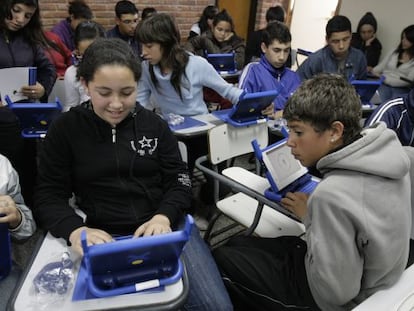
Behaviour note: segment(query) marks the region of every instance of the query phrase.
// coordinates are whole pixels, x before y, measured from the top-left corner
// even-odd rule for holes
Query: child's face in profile
[[[97,69],[91,81],[87,84],[81,79],[82,83],[90,97],[95,114],[113,126],[115,126],[125,119],[135,106],[136,104],[137,86],[137,82],[131,69],[125,66],[112,64],[102,66]]]
[[[332,134],[330,130],[327,130],[323,132],[316,131],[308,122],[298,121],[288,121],[289,133],[287,144],[291,149],[291,153],[296,159],[300,161],[303,166],[308,167],[313,166],[332,149]]]
[[[267,47],[266,44],[262,43],[261,46],[262,51],[264,54],[266,58],[271,64],[272,66],[276,68],[280,68],[284,66],[290,54],[291,50],[291,42],[286,43],[282,43],[278,40],[273,40]]]

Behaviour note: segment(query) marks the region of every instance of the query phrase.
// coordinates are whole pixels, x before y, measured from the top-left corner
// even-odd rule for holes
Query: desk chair
[[[240,167],[230,167],[219,173],[217,167],[221,163],[239,156],[251,153],[253,149],[250,142],[255,138],[263,148],[268,145],[268,132],[266,123],[236,128],[226,124],[219,125],[209,130],[208,137],[209,154],[196,159],[196,167],[200,170],[214,179],[214,200],[217,210],[211,219],[203,239],[210,244],[212,239],[218,235],[228,231],[234,227],[233,225],[212,232],[219,217],[225,215],[234,220],[236,226],[240,224],[247,228],[244,234],[249,235],[253,233],[263,237],[274,237],[282,235],[299,235],[305,231],[303,225],[290,218],[295,216],[278,205],[264,197],[264,190],[270,186],[265,178]],[[219,199],[220,183],[232,187],[233,194],[223,199]],[[256,173],[260,173],[260,168],[257,164]],[[213,168],[207,165],[209,161]],[[286,216],[279,212],[283,210]]]

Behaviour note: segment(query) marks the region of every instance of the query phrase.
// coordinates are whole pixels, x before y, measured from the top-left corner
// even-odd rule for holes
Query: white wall
[[[360,19],[365,13],[369,11],[373,13],[377,20],[378,26],[377,35],[383,46],[381,57],[385,56],[388,52],[396,48],[399,44],[401,31],[408,25],[414,24],[414,0],[342,0],[339,14],[347,16],[351,21],[354,32]],[[292,35],[292,48],[300,48],[311,51],[315,51],[325,45],[325,27],[328,20],[333,14],[336,8],[337,0],[295,0],[294,3],[292,19],[290,28]]]
[[[384,56],[390,51],[396,48],[399,44],[401,31],[408,25],[414,24],[414,0],[342,0],[342,4],[340,10],[340,14],[348,17],[351,21],[353,28],[355,32],[360,19],[365,13],[369,11],[373,13],[377,20],[378,26],[377,35],[383,46],[381,58]]]

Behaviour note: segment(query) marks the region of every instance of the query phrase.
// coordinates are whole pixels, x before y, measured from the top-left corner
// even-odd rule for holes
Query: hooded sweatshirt
[[[386,128],[385,123],[378,123],[375,127],[366,129],[362,133],[362,137],[349,145],[320,159],[317,164],[317,168],[324,176],[322,180],[308,200],[308,213],[304,221],[306,228],[307,253],[305,257],[305,263],[308,281],[313,296],[321,310],[350,310],[376,291],[392,286],[399,279],[407,264],[411,226],[411,190],[409,173],[410,161],[396,137],[394,132]]]
[[[111,234],[132,234],[138,227],[156,214],[162,214],[168,217],[173,226],[184,211],[190,207],[191,197],[191,184],[185,163],[181,160],[177,142],[166,122],[150,111],[137,104],[136,110],[115,127],[98,117],[93,111],[91,105],[87,102],[63,114],[51,124],[40,155],[38,181],[35,196],[34,216],[39,225],[50,232],[56,237],[61,237],[67,240],[72,231],[84,225],[104,230]],[[78,206],[86,215],[85,223],[67,203],[73,192],[76,196]]]
[[[414,89],[402,97],[396,98],[382,104],[370,115],[365,124],[367,126],[371,126],[377,122],[382,121],[386,123],[387,127],[395,131],[402,145],[407,146],[414,146]]]

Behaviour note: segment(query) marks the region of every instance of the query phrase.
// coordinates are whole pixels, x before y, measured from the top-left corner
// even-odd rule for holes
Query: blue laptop
[[[181,277],[184,269],[180,256],[185,244],[189,239],[194,222],[191,216],[187,215],[185,219],[185,223],[181,225],[179,229],[170,233],[135,238],[130,236],[116,238],[114,242],[88,246],[86,240],[86,234],[84,230],[81,235],[82,245],[84,254],[82,264],[83,268],[87,274],[86,280],[88,289],[93,296],[98,297],[103,297],[131,293],[158,288],[177,282]]]
[[[378,89],[383,82],[385,78],[383,76],[379,79],[375,80],[352,80],[351,83],[354,87],[360,98],[362,106],[368,107],[372,107],[373,105],[371,101],[375,94]]]
[[[5,96],[5,100],[8,106],[15,114],[18,118],[22,129],[22,136],[26,138],[37,138],[44,137],[51,122],[61,114],[62,108],[61,104],[58,98],[56,98],[56,102],[52,103],[21,103],[23,102],[16,103],[12,102],[8,96]]]
[[[265,175],[269,182],[271,187],[265,191],[265,196],[269,199],[278,202],[285,196],[287,192],[297,192],[310,193],[314,190],[318,183],[308,172],[308,171],[291,153],[291,149],[286,145],[287,139],[283,139],[263,149],[262,150],[255,139],[252,143],[255,155],[265,170]]]
[[[279,93],[278,90],[270,90],[272,91],[267,91],[251,93],[247,93],[241,97],[238,103],[231,108],[227,109],[213,111],[212,114],[218,118],[231,125],[237,127],[260,123],[267,121],[267,117],[262,114],[262,111],[272,103]]]
[[[235,58],[235,54],[233,53],[220,53],[216,54],[206,54],[206,57],[209,63],[213,65],[213,66],[219,74],[232,74],[237,72]]]

